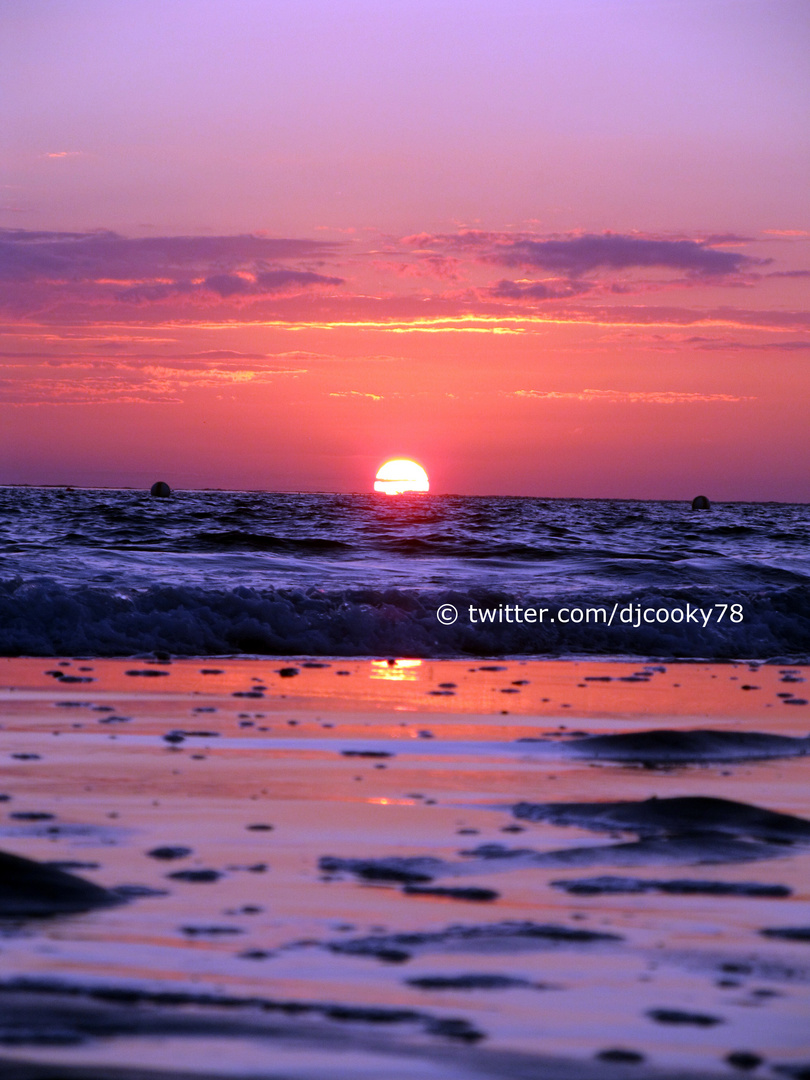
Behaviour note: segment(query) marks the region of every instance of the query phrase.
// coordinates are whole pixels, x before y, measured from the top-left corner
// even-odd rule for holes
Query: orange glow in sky
[[[0,65],[12,123],[0,165],[0,483],[149,488],[158,476],[177,489],[367,492],[376,466],[399,448],[431,465],[431,494],[690,500],[698,490],[717,500],[805,501],[808,496],[806,401],[810,398],[810,247],[807,194],[810,5],[798,0],[723,4],[580,0],[381,5],[364,0],[281,2],[242,0],[236,20],[225,0],[109,4],[86,0],[79,5],[0,5]]]

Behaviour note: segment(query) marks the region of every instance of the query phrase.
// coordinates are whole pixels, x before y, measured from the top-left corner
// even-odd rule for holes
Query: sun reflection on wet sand
[[[370,678],[392,681],[405,681],[412,682],[417,680],[418,669],[422,666],[423,661],[418,659],[391,659],[386,661],[375,660],[371,661],[371,671]]]

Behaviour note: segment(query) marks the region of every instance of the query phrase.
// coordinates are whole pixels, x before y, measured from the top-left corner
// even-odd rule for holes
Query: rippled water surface
[[[0,488],[0,649],[6,653],[92,652],[118,654],[160,648],[194,654],[252,652],[370,655],[388,651],[418,655],[594,653],[612,655],[804,657],[810,652],[810,515],[805,505],[719,504],[707,512],[694,512],[683,503],[434,496],[180,492],[162,501],[134,491]],[[449,601],[464,615],[470,604],[639,604],[663,607],[742,603],[742,625],[723,622],[611,627],[611,633],[577,625],[505,626],[483,633],[462,616],[452,627],[437,624],[436,609]]]

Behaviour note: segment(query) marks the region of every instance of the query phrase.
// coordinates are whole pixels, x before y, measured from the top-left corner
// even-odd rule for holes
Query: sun
[[[395,495],[407,492],[429,492],[429,480],[424,468],[412,460],[406,459],[392,459],[383,464],[377,472],[374,487],[374,491]]]

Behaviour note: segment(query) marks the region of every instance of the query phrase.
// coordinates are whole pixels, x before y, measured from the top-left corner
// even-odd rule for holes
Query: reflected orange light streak
[[[418,670],[422,665],[422,661],[418,659],[397,659],[392,665],[387,661],[371,661],[371,667],[370,678],[391,681],[416,681],[418,676]]]
[[[383,805],[388,805],[407,806],[416,805],[416,800],[410,799],[401,799],[391,798],[373,797],[365,800],[368,804]]]

